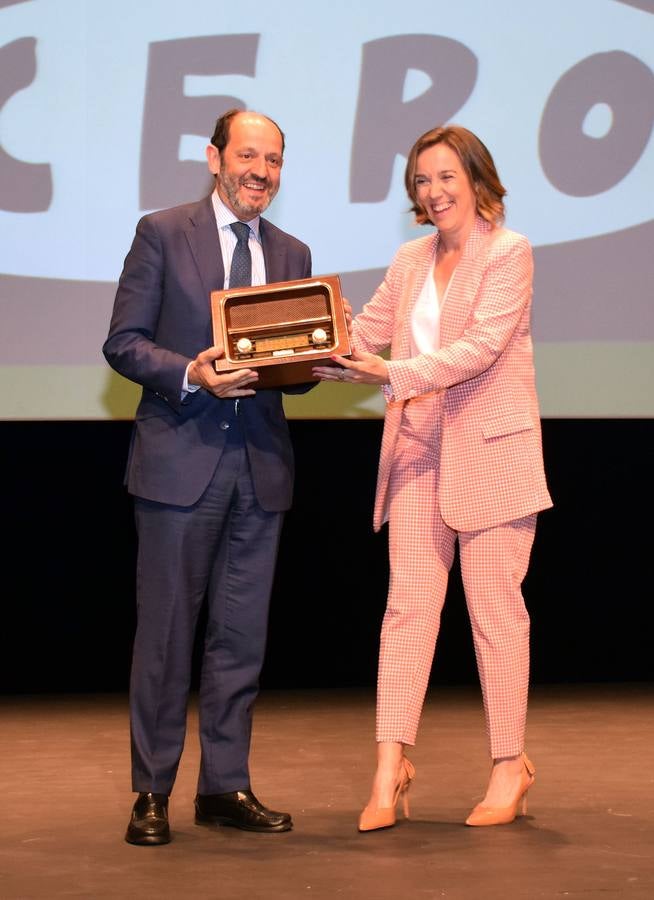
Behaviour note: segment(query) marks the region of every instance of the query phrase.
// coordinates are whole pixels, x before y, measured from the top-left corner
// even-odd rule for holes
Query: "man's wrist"
[[[193,379],[195,372],[195,363],[191,362],[187,367],[185,372],[182,390],[188,393],[192,393],[200,389],[201,385],[193,381]]]

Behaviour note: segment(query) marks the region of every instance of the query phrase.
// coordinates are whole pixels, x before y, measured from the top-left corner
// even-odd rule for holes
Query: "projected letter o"
[[[591,196],[608,190],[617,184],[630,172],[641,156],[650,138],[654,121],[654,74],[642,61],[625,52],[616,51],[592,55],[569,69],[554,86],[542,116],[539,139],[539,150],[542,168],[549,181],[560,191],[571,196]],[[598,104],[606,104],[612,111],[611,128],[601,138],[588,135],[583,132],[584,121],[590,110]]]

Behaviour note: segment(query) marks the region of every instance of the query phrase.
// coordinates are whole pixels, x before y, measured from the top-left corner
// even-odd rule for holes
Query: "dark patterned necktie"
[[[229,281],[229,287],[232,288],[251,285],[251,277],[252,261],[248,243],[250,231],[250,227],[246,223],[240,222],[234,222],[230,226],[237,238],[237,242],[232,257]]]

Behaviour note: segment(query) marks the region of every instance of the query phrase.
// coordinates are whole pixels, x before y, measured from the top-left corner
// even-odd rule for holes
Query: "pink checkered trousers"
[[[440,316],[440,350],[410,357],[410,314],[433,262],[439,238],[437,233],[405,244],[399,250],[378,290],[353,323],[354,348],[375,353],[391,347],[390,385],[383,388],[387,401],[374,514],[375,531],[388,521],[391,582],[381,636],[377,714],[377,740],[414,744],[432,663],[455,544],[458,537],[462,574],[483,695],[491,757],[513,756],[523,751],[529,672],[529,620],[521,592],[534,537],[537,512],[552,506],[544,473],[530,326],[533,266],[531,247],[525,237],[503,228],[495,229],[478,217],[453,277]]]

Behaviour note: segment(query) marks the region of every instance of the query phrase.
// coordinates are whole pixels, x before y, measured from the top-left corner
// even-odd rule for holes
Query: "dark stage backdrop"
[[[131,422],[0,422],[4,464],[3,612],[0,636],[0,691],[5,693],[119,691],[127,688],[133,628],[135,539],[130,500],[121,486]],[[545,459],[556,508],[541,515],[525,593],[532,620],[533,683],[654,680],[652,657],[652,609],[651,548],[653,420],[548,420],[543,421]],[[374,536],[370,522],[382,422],[371,420],[294,420],[290,424],[297,455],[296,503],[286,519],[273,598],[268,655],[262,678],[262,688],[371,686],[375,683],[377,642],[387,585],[387,529]],[[475,682],[476,672],[461,586],[455,562],[432,679],[434,684]]]

